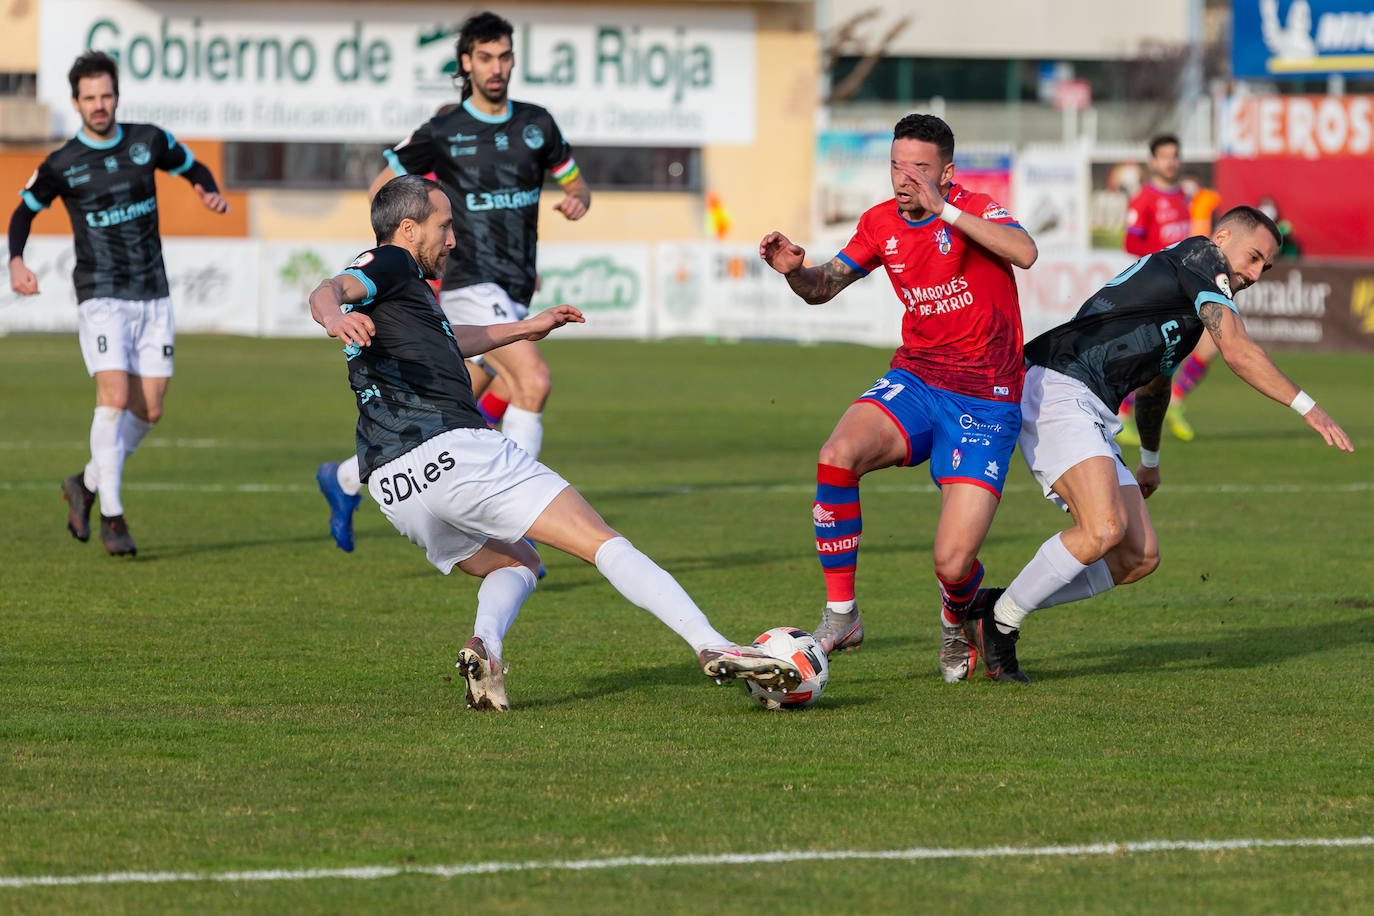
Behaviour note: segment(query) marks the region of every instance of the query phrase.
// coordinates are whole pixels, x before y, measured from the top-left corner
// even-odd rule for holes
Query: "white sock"
[[[623,537],[617,536],[604,543],[598,550],[594,559],[597,570],[630,602],[650,612],[682,638],[697,652],[707,647],[733,644],[714,629],[707,618],[672,576],[658,566]]]
[[[827,609],[831,612],[845,614],[854,612],[856,608],[856,600],[849,600],[847,601],[833,601],[827,602]]]
[[[1086,567],[1082,574],[1044,600],[1040,606],[1042,609],[1073,601],[1085,599],[1114,588],[1115,582],[1104,558]]]
[[[119,433],[121,445],[126,459],[135,452],[154,424],[137,417],[132,411],[125,410],[121,418]]]
[[[1047,600],[1087,570],[1088,566],[1077,561],[1063,544],[1060,533],[1045,541],[1032,559],[1011,582],[995,606],[994,616],[999,627],[1005,631],[1018,628],[1029,613],[1046,605]]]
[[[362,485],[360,478],[359,462],[356,452],[347,459],[338,463],[336,475],[339,484],[344,493],[351,495],[359,494]]]
[[[101,516],[110,517],[123,514],[120,490],[124,453],[119,436],[121,417],[125,412],[122,408],[106,407],[95,407],[90,434],[91,462],[94,466],[96,487],[87,486],[99,494]]]
[[[524,566],[498,568],[486,576],[479,588],[474,634],[482,639],[490,654],[497,659],[502,659],[502,639],[515,620],[523,603],[535,589],[537,582],[536,575]]]
[[[506,410],[501,426],[502,432],[531,456],[537,459],[542,445],[542,413],[527,410],[511,405]]]

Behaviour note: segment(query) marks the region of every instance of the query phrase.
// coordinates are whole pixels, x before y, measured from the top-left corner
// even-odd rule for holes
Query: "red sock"
[[[854,601],[857,557],[862,527],[859,497],[859,477],[850,470],[825,464],[817,464],[817,493],[813,511],[817,548],[826,584],[828,602]]]
[[[499,425],[510,402],[487,390],[478,401],[478,407],[489,426],[495,428]]]

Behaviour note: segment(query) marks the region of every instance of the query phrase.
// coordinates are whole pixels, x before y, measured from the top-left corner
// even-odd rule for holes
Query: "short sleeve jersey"
[[[343,349],[349,366],[349,381],[357,399],[359,414],[356,436],[361,478],[366,480],[371,472],[448,429],[487,427],[476,405],[464,361],[451,329],[413,256],[401,247],[386,245],[363,253],[343,273],[357,279],[367,290],[367,298],[351,307],[370,316],[376,329],[371,342],[366,348],[350,344]]]
[[[1083,381],[1113,411],[1126,394],[1161,374],[1170,375],[1195,346],[1205,330],[1197,311],[1206,303],[1214,302],[1236,311],[1231,298],[1228,263],[1222,251],[1209,239],[1198,235],[1143,258],[1109,282],[1082,306],[1074,318],[1034,339],[1025,346],[1026,360]]]
[[[1124,239],[1124,248],[1129,254],[1146,255],[1183,240],[1191,235],[1192,219],[1188,198],[1180,187],[1170,191],[1163,191],[1151,184],[1147,184],[1128,204],[1127,223]]]
[[[903,307],[902,340],[890,366],[910,371],[928,385],[988,400],[1019,402],[1024,374],[1021,319],[1017,289],[1011,265],[935,215],[915,224],[900,214],[894,198],[863,213],[851,242],[837,256],[862,276],[884,266]],[[1018,225],[1010,214],[987,195],[971,192],[954,183],[946,200],[971,215],[1004,225]]]
[[[450,113],[430,119],[384,155],[395,174],[424,174],[432,172],[451,198],[457,247],[445,270],[442,288],[448,290],[486,282],[497,283],[516,303],[529,304],[535,290],[538,206],[545,173],[551,171],[556,179],[567,180],[577,173],[572,151],[551,115],[540,106],[509,100],[506,116],[496,118],[479,111],[469,99]]]
[[[186,172],[196,162],[191,152],[168,132],[151,124],[120,124],[109,141],[92,140],[82,132],[45,158],[20,194],[23,202],[36,213],[61,196],[68,212],[76,245],[73,278],[79,302],[96,297],[135,300],[157,299],[169,295],[158,225],[155,172],[159,168],[177,176]]]

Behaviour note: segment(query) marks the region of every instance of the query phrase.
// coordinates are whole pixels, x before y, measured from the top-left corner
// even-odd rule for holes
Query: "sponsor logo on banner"
[[[541,269],[539,299],[548,303],[540,307],[548,307],[554,304],[568,304],[585,311],[625,310],[634,308],[640,300],[640,279],[633,270],[617,265],[608,256],[584,260],[567,269]]]
[[[1374,11],[1365,0],[1237,0],[1232,5],[1233,74],[1238,77],[1294,78],[1335,73],[1374,73]]]
[[[1374,95],[1333,96],[1268,95],[1264,96],[1236,96],[1227,100],[1222,109],[1221,142],[1224,153],[1238,158],[1297,157],[1312,159],[1335,157],[1366,157],[1374,152]]]

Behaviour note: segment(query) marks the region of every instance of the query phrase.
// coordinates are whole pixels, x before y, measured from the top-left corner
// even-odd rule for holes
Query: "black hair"
[[[955,144],[953,132],[947,123],[938,117],[927,114],[909,114],[898,121],[894,128],[893,140],[912,139],[935,144],[945,163],[953,160]]]
[[[1176,147],[1181,148],[1179,138],[1173,134],[1166,133],[1157,135],[1150,140],[1149,145],[1150,153],[1152,157],[1156,155],[1159,147],[1172,144]]]
[[[1282,234],[1275,222],[1261,211],[1254,207],[1246,205],[1239,205],[1225,212],[1216,223],[1214,231],[1224,227],[1236,227],[1248,232],[1259,226],[1263,226],[1272,235],[1279,246],[1283,246],[1283,239]]]
[[[68,76],[73,100],[78,97],[79,80],[106,74],[111,78],[115,95],[119,94],[118,64],[111,56],[101,51],[89,50],[77,57],[69,72]]]
[[[408,174],[393,178],[384,185],[372,200],[370,214],[371,222],[377,244],[385,244],[391,240],[403,220],[410,219],[416,222],[423,222],[436,210],[430,199],[430,191],[442,189],[437,182],[422,176]]]
[[[475,44],[480,43],[498,41],[503,37],[513,41],[513,26],[509,21],[489,10],[471,16],[462,24],[456,47],[457,72],[454,80],[460,81],[461,97],[465,101],[472,93],[470,74],[463,70],[462,56],[471,54]]]

